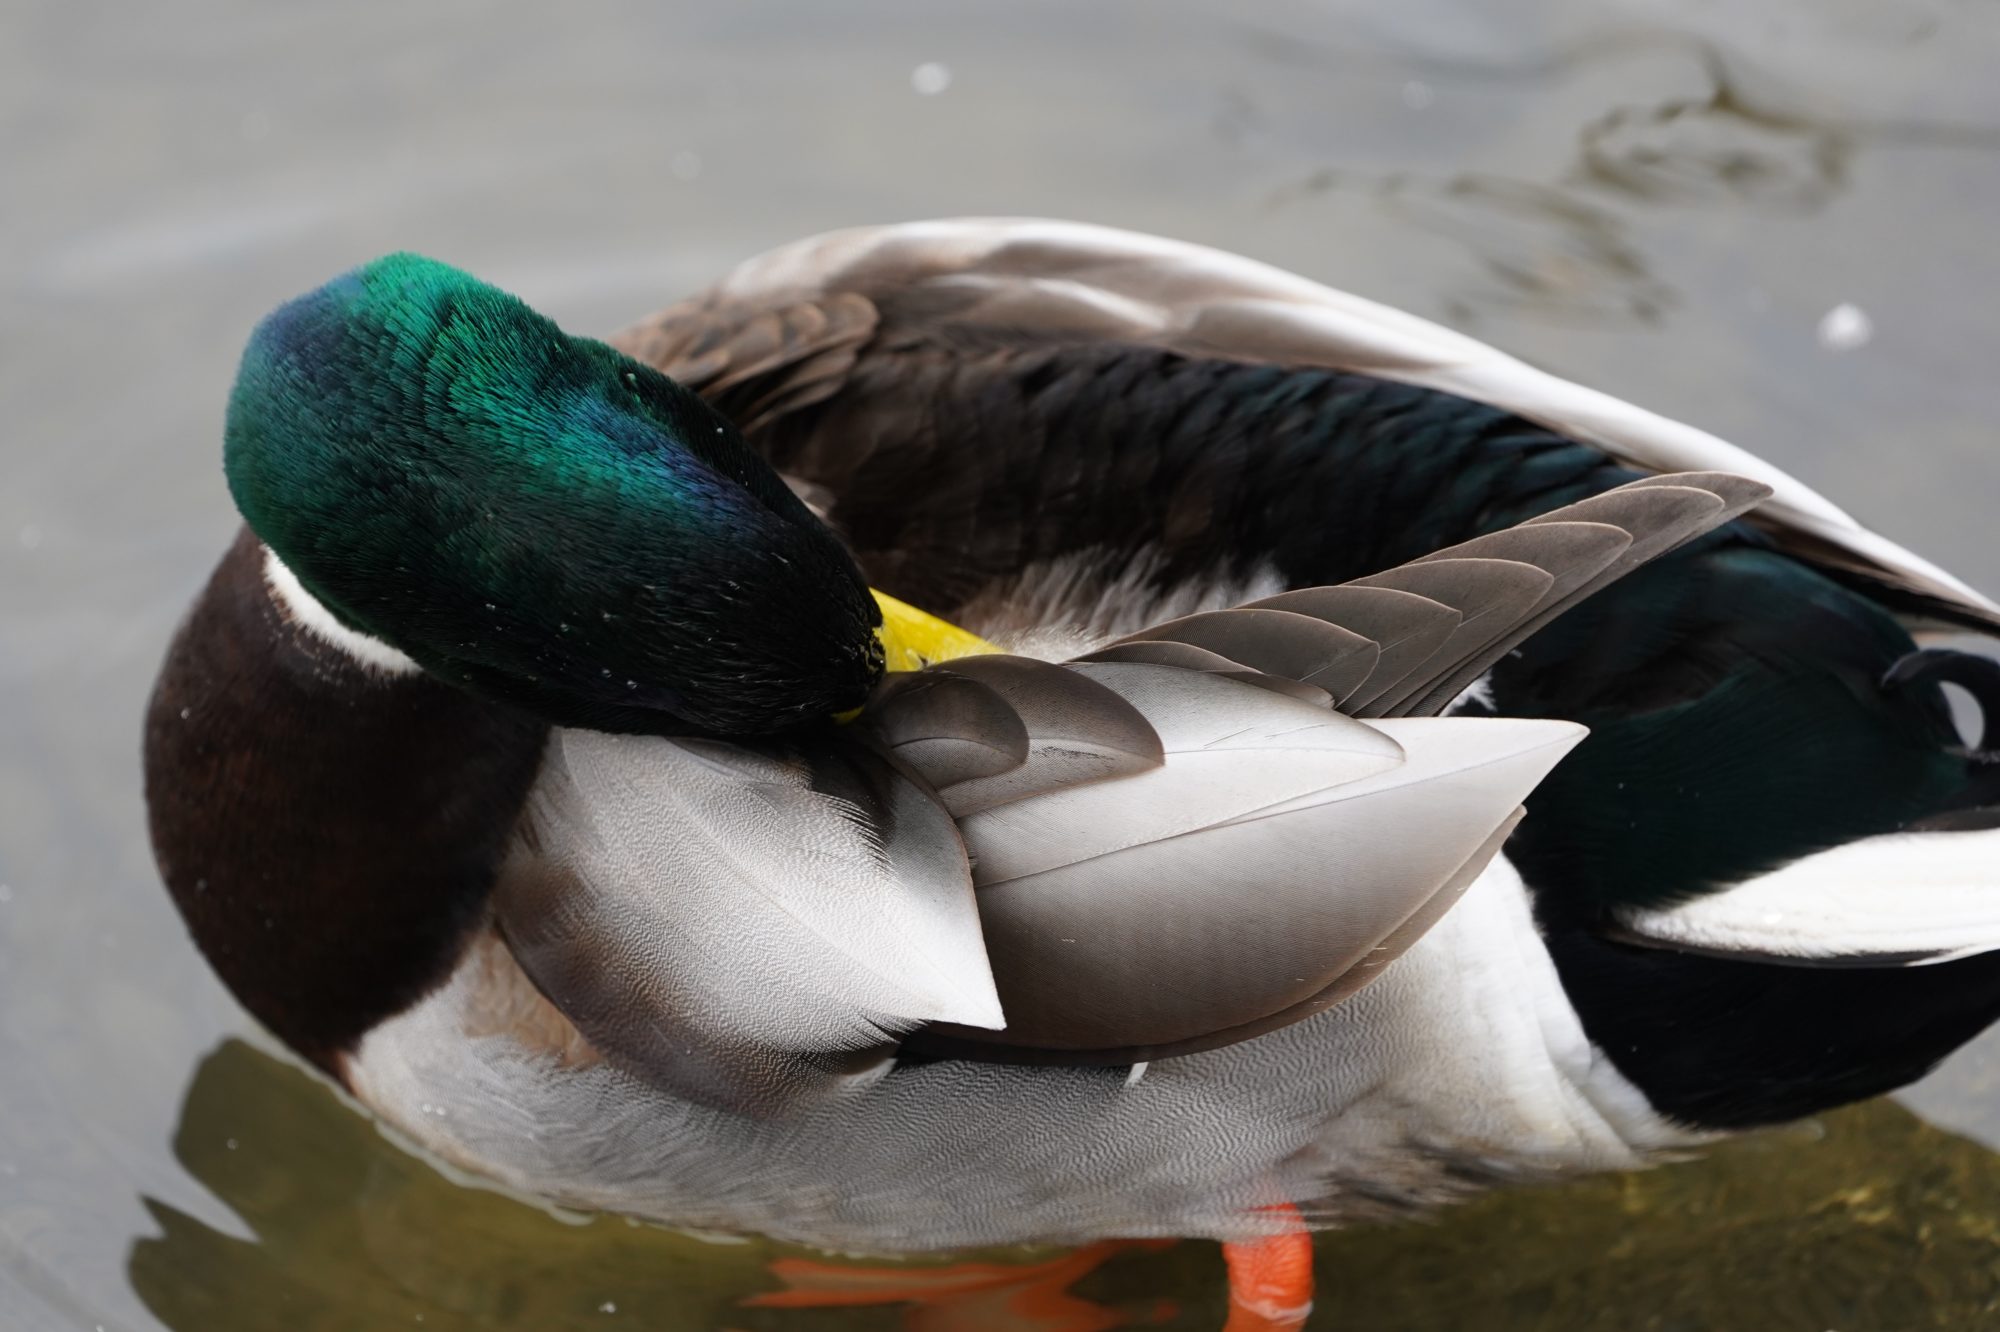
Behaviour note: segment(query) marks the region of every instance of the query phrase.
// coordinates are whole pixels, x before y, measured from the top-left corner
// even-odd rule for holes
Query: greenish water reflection
[[[1328,1235],[1318,1243],[1319,1300],[1312,1326],[1385,1332],[1448,1328],[1722,1332],[1802,1329],[1859,1332],[1988,1326],[2000,1313],[2000,1157],[1884,1101],[1830,1115],[1818,1126],[1733,1142],[1698,1162],[1493,1196],[1430,1222]],[[176,1156],[247,1226],[251,1239],[225,1234],[161,1202],[146,1201],[161,1233],[134,1242],[128,1274],[152,1313],[180,1332],[420,1327],[436,1332],[482,1329],[761,1329],[919,1327],[928,1332],[995,1326],[948,1309],[898,1315],[881,1307],[802,1311],[744,1306],[744,1300],[775,1288],[773,1260],[825,1257],[762,1241],[709,1241],[611,1218],[570,1221],[489,1190],[462,1186],[391,1142],[307,1074],[233,1039],[201,1061],[173,1140]],[[1225,1294],[1214,1246],[1194,1244],[1124,1251],[1076,1283],[1075,1294],[1121,1323],[1211,1329],[1221,1324]],[[977,1257],[1030,1264],[1050,1255],[1021,1251]]]

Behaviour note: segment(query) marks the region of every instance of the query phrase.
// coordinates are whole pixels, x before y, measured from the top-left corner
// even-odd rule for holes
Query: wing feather
[[[1076,659],[1080,661],[1107,662],[1135,662],[1175,666],[1217,674],[1323,707],[1332,707],[1335,699],[1326,689],[1251,669],[1216,652],[1189,643],[1169,640],[1126,639]]]
[[[957,659],[932,670],[976,683],[1013,712],[1028,740],[1022,761],[1006,769],[937,784],[937,793],[945,808],[958,819],[1046,790],[1131,776],[1159,766],[1164,760],[1160,739],[1143,716],[1119,695],[1076,672],[1053,670],[1039,661],[998,655]]]
[[[1428,715],[1442,711],[1499,658],[1571,606],[1643,564],[1736,516],[1756,503],[1764,488],[1744,479],[1710,473],[1647,478],[1348,584],[1294,591],[1236,607],[1172,620],[1132,636],[1111,649],[1172,643],[1178,653],[1194,647],[1282,680],[1303,681],[1329,691],[1343,711],[1361,717]],[[1388,635],[1386,646],[1370,632]]]
[[[993,1027],[1002,1023],[963,850],[954,824],[932,796],[893,764],[860,745],[775,752],[714,741],[557,731],[526,813],[526,831],[495,892],[497,918],[523,969],[595,1045],[691,1100],[770,1115],[830,1093],[852,1069],[851,1056],[886,1056],[897,1032],[937,1018]]]
[[[1398,722],[1401,757],[1386,763],[1331,762],[1307,741],[1321,739],[1327,714],[1298,706],[1296,729],[1227,738],[1228,748],[1168,749],[1168,762],[1141,782],[1076,788],[967,820],[963,828],[978,865],[979,901],[1009,1026],[997,1033],[927,1032],[915,1040],[984,1044],[999,1058],[1115,1063],[1187,1053],[1249,1036],[1322,1008],[1359,966],[1408,945],[1485,863],[1522,798],[1584,732],[1570,723],[1507,720],[1426,719]],[[1163,734],[1201,735],[1209,708],[1234,712],[1228,681],[1157,667],[1108,665],[1099,672],[1118,672]],[[1135,816],[1129,802],[1144,796],[1143,811],[1177,807],[1200,815],[1174,827]],[[1185,676],[1170,688],[1146,671]],[[1271,803],[1270,796],[1289,786],[1299,793]]]
[[[2000,626],[2000,606],[1925,559],[1868,529],[1797,478],[1712,434],[1543,372],[1497,349],[1429,321],[1262,263],[1201,246],[1098,226],[1040,219],[968,218],[855,229],[809,238],[747,261],[706,296],[627,329],[619,344],[643,349],[665,340],[707,345],[682,330],[705,320],[725,328],[769,307],[841,296],[861,297],[890,324],[1027,339],[1130,341],[1208,357],[1366,372],[1491,404],[1603,449],[1634,467],[1653,472],[1721,471],[1749,478],[1773,492],[1756,519],[1789,547],[1977,622]]]
[[[1442,648],[1465,617],[1457,610],[1425,596],[1388,587],[1348,584],[1300,589],[1246,604],[1248,609],[1288,610],[1342,625],[1377,642],[1379,651],[1376,663],[1366,679],[1341,699],[1342,708],[1354,716]]]
[[[1120,642],[1170,641],[1201,648],[1240,663],[1242,667],[1318,687],[1339,701],[1368,679],[1380,659],[1381,646],[1372,639],[1324,619],[1273,608],[1245,607],[1234,610],[1194,614],[1154,626]]]

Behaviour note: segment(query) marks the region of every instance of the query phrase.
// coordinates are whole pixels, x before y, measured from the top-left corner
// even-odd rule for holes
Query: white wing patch
[[[2000,949],[2000,829],[1967,832],[1899,833],[1864,839],[1809,856],[1723,891],[1664,909],[1628,912],[1621,920],[1626,929],[1648,941],[1701,952],[1833,964],[1935,963]]]

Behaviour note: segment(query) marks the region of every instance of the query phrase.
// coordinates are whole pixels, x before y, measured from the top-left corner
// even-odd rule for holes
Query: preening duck
[[[1631,1165],[1719,1130],[1793,1116],[1905,1082],[2000,1013],[2000,917],[1984,888],[1996,794],[1983,738],[1957,735],[1939,683],[2000,703],[1984,660],[1914,643],[1920,624],[2000,625],[1994,605],[1749,454],[1387,309],[1219,252],[1073,224],[968,221],[842,232],[781,250],[601,345],[452,269],[406,255],[375,262],[281,308],[252,337],[230,405],[224,465],[246,525],[171,646],[147,716],[147,797],[161,870],[198,943],[248,1010],[402,1131],[454,1162],[565,1203],[872,1251],[1166,1234],[1252,1240],[1297,1214],[1318,1225],[1445,1201],[1479,1177]]]
[[[1912,634],[1947,628],[1991,636],[2000,620],[1993,601],[1862,524],[1794,478],[1715,436],[1545,373],[1435,324],[1237,256],[1155,237],[1057,221],[965,219],[836,232],[776,250],[612,340],[705,396],[743,425],[748,440],[822,509],[874,584],[990,635],[1092,635],[1215,587],[1290,587],[1350,580],[1655,472],[1722,468],[1773,488],[1754,514],[1660,560],[1522,645],[1479,682],[1477,711],[1582,721],[1592,734],[1537,790],[1506,857],[1525,876],[1539,926],[1589,1034],[1661,1112],[1682,1123],[1734,1128],[1792,1118],[1908,1082],[2000,1014],[2000,896],[1993,891],[2000,791],[1984,726],[2000,707],[2000,672],[1984,657],[1916,643]],[[1977,701],[1982,734],[1962,738],[1948,722],[1939,681]]]

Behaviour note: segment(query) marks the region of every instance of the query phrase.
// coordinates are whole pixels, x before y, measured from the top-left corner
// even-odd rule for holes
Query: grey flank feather
[[[919,784],[861,743],[763,752],[721,742],[562,731],[553,736],[521,840],[496,889],[495,914],[522,968],[600,1050],[681,1096],[721,1108],[775,1116],[816,1100],[892,1050],[893,1034],[933,1018],[997,1026],[1000,1021],[961,843],[950,818]]]

